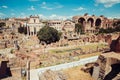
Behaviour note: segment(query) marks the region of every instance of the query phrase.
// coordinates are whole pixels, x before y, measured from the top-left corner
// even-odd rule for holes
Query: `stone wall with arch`
[[[102,16],[98,16],[92,15],[93,16],[85,15],[83,16],[73,16],[72,20],[76,22],[74,23],[79,23],[83,25],[84,29],[84,32],[88,32],[92,33],[96,32],[96,29],[103,28],[113,27],[112,26],[112,22],[114,22],[110,19],[105,18],[107,17]]]

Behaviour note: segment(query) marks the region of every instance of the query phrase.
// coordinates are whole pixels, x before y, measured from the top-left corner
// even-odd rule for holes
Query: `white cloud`
[[[46,5],[46,2],[43,2],[42,5]]]
[[[52,10],[54,8],[50,8],[46,6],[42,6],[41,8],[49,10]]]
[[[55,19],[62,20],[71,19],[73,17],[71,16],[64,16],[53,14],[49,16],[44,16],[43,14],[39,14],[40,18],[48,20],[57,20]]]
[[[64,6],[56,2],[53,4],[57,7],[55,8],[63,8]]]
[[[47,17],[42,14],[37,15],[42,19],[47,19]]]
[[[56,3],[49,4],[51,3],[41,2],[43,3],[39,6],[42,8],[47,10],[51,10],[61,8],[64,6],[60,4],[55,2]]]
[[[26,14],[24,13],[19,13],[23,16]]]
[[[12,16],[16,15],[14,14],[16,13],[11,13]]]
[[[111,7],[116,4],[120,3],[120,0],[96,0],[96,4],[103,4],[105,6],[103,7],[107,7],[105,8]]]
[[[30,10],[34,11],[35,10],[34,6],[32,6],[29,8],[27,9]]]
[[[47,6],[46,2],[42,2],[41,7],[41,8],[49,10],[52,10],[53,8]]]
[[[23,12],[21,12],[19,16],[19,17],[26,18],[27,17],[25,13]]]
[[[0,13],[0,18],[4,17],[6,15],[4,13]]]
[[[81,7],[77,8],[72,10],[77,11],[81,11],[86,9],[82,7]]]
[[[67,19],[67,16],[62,16],[54,14],[53,14],[49,16],[49,19],[56,19],[63,20]]]
[[[3,8],[8,8],[8,6],[2,5],[4,6],[0,6]]]
[[[110,17],[106,17],[109,19],[112,19],[117,18],[115,19],[120,19],[120,16],[114,16]]]

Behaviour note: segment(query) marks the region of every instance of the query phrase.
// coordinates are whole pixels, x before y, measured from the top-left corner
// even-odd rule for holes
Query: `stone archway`
[[[112,68],[110,72],[105,76],[104,80],[110,80],[114,79],[117,75],[118,74],[120,73],[120,64],[112,64],[111,67]]]
[[[95,24],[95,26],[99,28],[101,26],[101,22],[102,22],[100,18],[97,18]]]
[[[78,19],[78,23],[81,23],[84,27],[85,25],[85,19],[82,17]]]
[[[90,26],[91,27],[95,26],[94,25],[94,19],[92,18],[88,18],[87,22]]]

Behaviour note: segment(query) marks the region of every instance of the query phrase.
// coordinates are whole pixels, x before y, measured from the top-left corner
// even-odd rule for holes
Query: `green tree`
[[[0,28],[4,27],[5,26],[7,25],[3,22],[0,22]]]
[[[118,20],[118,21],[113,23],[114,28],[115,26],[115,31],[120,32],[120,20]]]
[[[42,41],[43,41],[48,44],[54,42],[59,41],[60,37],[60,35],[57,30],[53,28],[48,26],[44,26],[44,27],[39,30],[41,31],[38,31],[37,35],[39,40]]]
[[[27,34],[27,27],[23,26],[21,26],[18,28],[18,32],[22,34]]]
[[[99,33],[106,33],[106,30],[104,28],[100,28],[99,31]]]
[[[18,28],[18,32],[22,34],[23,32],[24,34],[24,27],[19,26],[21,27]]]
[[[110,28],[104,29],[105,28],[100,28],[99,31],[99,33],[111,33],[115,32],[115,29],[114,28]]]
[[[76,24],[75,25],[75,32],[77,32],[77,34],[82,34],[83,32],[83,28],[82,24],[78,23]]]
[[[118,27],[115,27],[115,31],[120,32],[120,26],[116,26]]]

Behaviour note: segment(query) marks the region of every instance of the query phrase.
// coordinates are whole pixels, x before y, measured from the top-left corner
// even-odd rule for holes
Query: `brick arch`
[[[89,27],[93,27],[94,25],[94,19],[91,17],[87,19],[87,23],[89,23],[90,21],[91,26]]]
[[[102,22],[103,21],[99,18],[98,17],[95,21],[95,25],[96,27],[100,27]]]
[[[87,21],[86,20],[84,17],[80,17],[78,20],[78,23],[80,23],[84,26],[85,23],[83,23]]]

